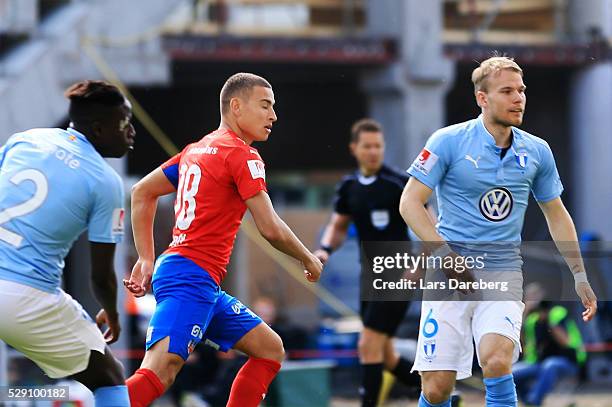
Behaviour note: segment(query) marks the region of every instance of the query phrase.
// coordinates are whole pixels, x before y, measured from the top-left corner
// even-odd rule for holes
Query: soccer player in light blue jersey
[[[522,123],[526,100],[522,69],[510,58],[497,56],[485,60],[472,73],[476,99],[482,113],[478,118],[438,130],[431,137],[408,171],[412,176],[403,193],[399,209],[407,223],[420,238],[434,246],[433,256],[457,257],[446,242],[520,242],[524,217],[530,192],[534,196],[545,216],[551,235],[557,244],[564,242],[574,255],[564,257],[574,275],[576,291],[585,308],[583,319],[589,322],[597,311],[597,300],[588,282],[579,250],[574,224],[560,197],[563,189],[551,150],[545,141],[517,128]],[[422,374],[422,391],[419,406],[450,406],[449,397],[456,381],[470,376],[475,341],[479,365],[483,368],[487,406],[517,406],[517,399],[511,368],[520,351],[520,332],[524,303],[518,301],[423,301],[417,355],[413,368]],[[485,268],[509,273],[519,271],[522,263],[518,250],[504,250],[502,255],[487,260]],[[424,206],[435,188],[437,194],[439,214],[437,230],[427,215]],[[472,278],[468,273],[454,275],[465,280]]]
[[[65,94],[70,100],[70,127],[66,130],[54,128],[33,129],[12,135],[0,150],[0,293],[0,338],[32,360],[51,378],[70,377],[84,384],[94,393],[97,406],[129,406],[129,399],[121,367],[106,345],[118,340],[120,329],[117,307],[117,283],[113,264],[115,247],[123,235],[124,197],[122,179],[102,157],[121,157],[133,146],[135,133],[131,122],[131,106],[118,88],[103,81],[81,81],[69,87]],[[95,295],[102,307],[94,323],[81,306],[60,288],[65,258],[74,241],[87,229],[91,248],[92,284]],[[97,327],[109,326],[104,335]]]

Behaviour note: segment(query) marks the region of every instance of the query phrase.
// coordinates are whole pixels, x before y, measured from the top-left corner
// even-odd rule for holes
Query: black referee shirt
[[[383,165],[378,173],[369,177],[365,177],[358,171],[344,177],[337,187],[334,203],[334,210],[339,214],[351,216],[357,230],[359,241],[409,241],[407,227],[399,212],[399,205],[402,192],[410,176],[406,173],[400,172],[387,166]]]

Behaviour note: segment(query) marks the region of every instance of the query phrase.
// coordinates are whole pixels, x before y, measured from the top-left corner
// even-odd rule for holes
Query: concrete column
[[[418,153],[431,133],[444,125],[445,96],[452,79],[453,64],[442,56],[442,1],[438,0],[424,2],[416,0],[369,0],[368,5],[368,29],[371,34],[398,39],[399,60],[389,67],[365,73],[362,78],[362,86],[368,95],[370,115],[384,125],[387,140],[386,160],[389,164],[406,169]]]
[[[604,38],[610,38],[612,35],[612,0],[570,0],[568,10],[569,18],[567,19],[569,32],[571,39],[581,41],[588,41],[592,39],[594,35],[600,35]]]
[[[573,150],[571,163],[573,179],[573,215],[579,232],[586,231],[598,232],[606,241],[612,240],[612,217],[608,216],[612,205],[612,182],[609,177],[612,172],[612,161],[609,156],[612,151],[612,138],[609,133],[612,126],[612,62],[603,62],[582,68],[574,75],[571,85],[570,107],[571,117],[571,135]]]
[[[578,232],[589,231],[596,232],[609,242],[612,237],[612,220],[609,216],[609,211],[612,206],[612,183],[609,178],[612,173],[612,161],[609,156],[612,149],[612,138],[609,133],[612,126],[612,61],[595,61],[594,64],[578,69],[574,75],[570,86],[572,155],[573,195],[572,209]],[[612,37],[612,0],[572,0],[569,4],[569,12],[571,16],[569,30],[572,40],[580,42],[588,42]]]
[[[38,0],[0,0],[0,32],[19,33],[29,33],[36,29],[38,14]]]

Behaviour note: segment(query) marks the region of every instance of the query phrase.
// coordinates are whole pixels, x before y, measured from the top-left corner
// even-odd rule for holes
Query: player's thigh
[[[85,370],[88,366],[91,352],[96,351],[104,355],[106,345],[105,340],[96,325],[82,307],[67,294],[60,290],[58,293],[49,293],[16,283],[0,280],[0,307],[2,314],[0,321],[0,338],[35,362],[51,378],[67,377]]]
[[[167,290],[166,294],[158,300],[155,312],[149,324],[146,339],[146,352],[141,367],[151,370],[158,376],[166,389],[172,384],[185,362],[198,344],[203,340],[204,334],[214,314],[216,295],[207,295],[203,287],[198,293],[186,294],[179,290]]]
[[[163,362],[168,363],[175,361],[175,357],[167,354],[174,354],[186,361],[189,355],[202,340],[210,322],[214,315],[222,291],[208,273],[192,261],[181,256],[162,256],[158,259],[152,285],[156,301],[156,308],[147,330],[146,345],[148,363],[155,364]]]
[[[232,348],[242,351],[250,356],[278,360],[282,360],[284,353],[281,338],[252,311],[238,300],[223,291],[216,306],[214,315],[205,333],[204,343],[214,348],[225,352]]]
[[[143,365],[164,369],[177,364],[182,365],[179,360],[186,361],[189,355],[202,340],[212,318],[214,314],[215,305],[214,301],[200,301],[185,299],[177,295],[175,296],[167,296],[157,303],[156,309],[147,329],[146,344],[146,352]]]
[[[463,379],[471,376],[473,352],[473,346],[471,322],[474,303],[462,301],[423,301],[422,305],[419,335],[416,354],[413,369],[422,373],[428,371],[452,371],[457,372],[457,379]]]
[[[96,351],[91,351],[88,367],[83,371],[71,376],[71,378],[78,381],[87,387],[94,392],[97,388],[110,386],[123,385],[125,381],[123,368],[119,361],[113,355],[108,345],[105,350],[104,354]]]
[[[234,346],[234,348],[252,357],[259,358],[269,359],[281,362],[283,361],[285,355],[282,341],[278,334],[271,329],[266,323],[260,323],[241,338]]]
[[[472,325],[479,363],[482,366],[486,365],[492,358],[496,358],[496,363],[504,363],[511,367],[513,362],[517,361],[521,350],[520,337],[524,304],[519,301],[483,301],[478,304],[475,309]]]

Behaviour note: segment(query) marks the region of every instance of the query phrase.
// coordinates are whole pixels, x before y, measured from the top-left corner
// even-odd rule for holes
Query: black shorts
[[[361,301],[360,306],[360,314],[364,326],[378,332],[383,333],[391,337],[395,336],[397,330],[404,318],[410,303],[409,301]]]

